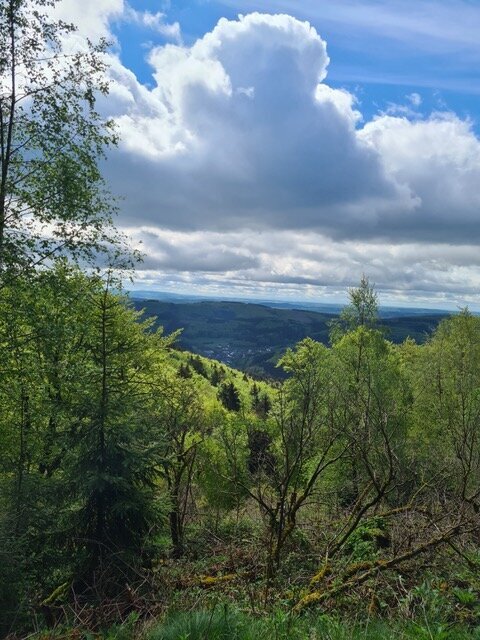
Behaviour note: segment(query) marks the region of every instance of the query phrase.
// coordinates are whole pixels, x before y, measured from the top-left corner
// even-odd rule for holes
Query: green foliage
[[[449,604],[446,595],[431,580],[427,580],[421,584],[412,588],[404,600],[403,604],[414,619],[420,620],[435,625],[439,625],[437,631],[442,632],[444,625],[440,622],[447,619],[449,611]]]
[[[349,289],[348,293],[350,302],[342,311],[338,320],[331,322],[331,332],[330,336],[332,343],[336,342],[341,336],[350,331],[353,331],[359,327],[373,328],[376,324],[378,319],[378,298],[373,286],[371,286],[367,277],[363,275],[358,287]]]
[[[144,548],[145,538],[157,518],[154,482],[157,474],[156,443],[151,440],[147,420],[152,388],[146,383],[162,362],[171,340],[149,331],[150,323],[140,323],[139,314],[127,307],[124,300],[111,294],[99,279],[87,277],[59,262],[57,267],[22,282],[18,279],[16,289],[3,288],[0,293],[0,302],[10,321],[0,323],[4,374],[0,379],[0,421],[4,446],[0,456],[0,531],[3,549],[8,550],[7,571],[0,576],[0,589],[12,594],[34,588],[42,601],[60,584],[88,576],[108,558],[131,564]],[[28,607],[28,597],[19,599]],[[16,570],[10,563],[16,558]]]
[[[76,31],[74,26],[52,19],[48,0],[17,0],[0,3],[0,70],[3,80],[0,107],[0,269],[3,277],[47,264],[60,255],[70,254],[83,259],[92,258],[118,237],[111,223],[112,204],[97,164],[106,148],[116,140],[112,122],[103,120],[95,107],[98,95],[106,95],[108,91],[105,60],[106,42],[102,41],[95,46],[86,41],[76,50],[69,49],[67,56],[65,41]]]
[[[252,629],[248,628],[243,617],[234,614],[227,610],[218,608],[208,612],[195,612],[174,617],[165,626],[154,631],[149,636],[149,640],[204,640],[208,638],[212,640],[253,640]]]
[[[254,383],[250,391],[251,399],[251,403],[252,409],[256,414],[258,416],[265,419],[268,415],[272,407],[271,401],[269,397],[265,392],[261,394],[258,387],[256,383]]]
[[[210,380],[212,385],[216,387],[217,386],[225,379],[225,371],[223,367],[218,367],[215,362],[212,369],[211,377]]]
[[[440,473],[447,475],[450,489],[460,493],[464,499],[476,509],[480,508],[479,496],[480,492],[480,319],[464,310],[457,315],[443,321],[425,347],[421,349],[412,363],[410,374],[414,385],[419,390],[415,405],[413,440],[422,442],[422,450],[430,454],[423,460],[422,471],[429,474]]]
[[[280,363],[289,378],[274,387],[213,361],[172,348],[176,335],[166,337],[123,299],[112,276],[88,276],[61,260],[52,269],[39,271],[0,289],[0,561],[1,631],[6,634],[14,620],[17,634],[30,633],[33,623],[56,625],[67,617],[88,619],[84,626],[96,631],[117,622],[110,637],[136,635],[142,617],[125,622],[133,609],[146,616],[155,602],[166,608],[194,609],[197,613],[169,615],[152,637],[322,638],[461,638],[474,633],[456,629],[457,622],[473,629],[479,620],[478,541],[479,513],[480,320],[465,312],[443,322],[424,347],[409,341],[397,348],[372,324],[373,292],[363,291],[366,302],[356,300],[356,325],[327,346],[307,337],[285,353]],[[321,610],[343,614],[345,623],[318,614]],[[382,614],[393,623],[371,623]],[[395,624],[397,614],[409,621]]]
[[[192,377],[192,373],[190,368],[188,364],[181,363],[178,370],[178,375],[182,378],[187,379]]]
[[[381,547],[388,543],[388,537],[385,528],[386,524],[384,519],[380,517],[375,517],[362,522],[355,530],[349,538],[344,548],[345,552],[350,555],[350,561],[356,562],[375,559],[378,555]]]
[[[88,570],[102,558],[117,556],[122,553],[138,555],[143,545],[145,535],[150,529],[155,517],[154,485],[156,461],[156,443],[151,440],[145,415],[149,405],[148,376],[155,372],[156,362],[150,355],[154,349],[159,359],[170,342],[159,334],[149,334],[150,323],[140,323],[138,313],[128,308],[122,299],[109,293],[109,282],[103,290],[92,291],[89,298],[90,326],[84,344],[88,360],[83,362],[82,393],[78,395],[79,406],[75,409],[83,419],[75,434],[75,456],[67,456],[68,486],[78,505],[71,517],[76,545],[84,549]]]
[[[226,608],[219,607],[212,610],[172,615],[167,621],[150,632],[147,636],[148,640],[221,640],[268,640],[272,638],[279,640],[362,640],[419,640],[423,639],[438,640],[465,640],[478,638],[478,634],[464,629],[447,626],[402,623],[390,624],[374,621],[364,624],[340,622],[331,617],[319,615],[303,619],[294,618],[276,611],[272,616],[258,619]]]
[[[197,387],[191,378],[183,378],[179,380],[164,374],[156,382],[156,405],[152,411],[152,428],[161,443],[161,470],[160,474],[167,484],[167,499],[169,506],[169,518],[174,557],[180,557],[184,551],[184,528],[186,515],[194,478],[194,468],[199,447],[205,436],[208,421],[200,399],[200,395]]]
[[[240,411],[241,405],[240,396],[238,390],[233,382],[229,382],[222,384],[218,393],[218,397],[222,404],[227,410],[236,412]]]
[[[479,604],[478,595],[471,590],[463,589],[457,587],[453,589],[453,594],[458,601],[460,605],[469,608],[473,608]]]
[[[223,410],[215,410],[211,416],[211,423],[215,425],[210,436],[204,440],[199,450],[199,471],[198,482],[208,503],[217,509],[228,510],[238,507],[245,498],[247,492],[248,480],[247,464],[248,456],[248,435],[245,421],[235,412],[227,413]]]
[[[206,369],[203,360],[198,356],[191,356],[189,359],[189,363],[193,370],[200,375],[206,378],[208,378],[207,370]]]

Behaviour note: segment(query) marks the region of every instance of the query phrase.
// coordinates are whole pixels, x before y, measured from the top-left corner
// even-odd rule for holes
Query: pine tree
[[[239,393],[233,382],[223,383],[218,393],[218,398],[222,403],[225,408],[231,411],[240,411],[241,405]]]
[[[154,390],[150,380],[154,374],[156,361],[170,344],[171,340],[149,332],[151,322],[139,322],[139,314],[127,307],[122,299],[110,292],[113,282],[108,282],[103,291],[95,290],[88,299],[90,328],[84,347],[88,355],[83,382],[76,413],[83,418],[74,439],[68,467],[69,485],[72,497],[78,506],[71,519],[71,539],[82,558],[82,570],[87,579],[91,580],[95,571],[107,560],[117,564],[127,558],[131,565],[139,557],[147,534],[155,522],[155,508],[154,491],[159,443],[152,443],[148,422],[149,408]]]
[[[184,379],[188,379],[192,377],[192,373],[190,368],[188,364],[181,363],[179,367],[178,372],[179,377],[183,378]]]

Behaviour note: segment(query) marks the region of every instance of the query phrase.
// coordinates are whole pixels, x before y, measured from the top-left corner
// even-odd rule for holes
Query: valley
[[[330,323],[338,317],[338,313],[327,313],[303,309],[270,307],[265,304],[215,300],[183,301],[179,295],[175,302],[150,299],[132,299],[136,310],[144,309],[145,317],[156,317],[155,325],[164,327],[166,334],[182,328],[177,344],[182,348],[222,362],[257,377],[281,378],[285,375],[276,365],[279,359],[287,349],[292,347],[299,341],[308,336],[324,344],[329,344]],[[447,312],[423,310],[388,309],[380,316],[380,324],[384,330],[386,338],[397,344],[409,337],[421,345],[437,326],[441,319],[447,316]]]

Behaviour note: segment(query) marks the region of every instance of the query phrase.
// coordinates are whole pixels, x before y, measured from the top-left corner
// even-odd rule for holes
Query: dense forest
[[[109,91],[103,79],[105,42],[64,56],[62,37],[75,31],[73,26],[51,20],[48,1],[0,0],[0,157],[0,635],[11,638],[143,638],[153,640],[213,640],[349,638],[479,638],[480,628],[480,319],[465,310],[442,321],[424,345],[409,339],[395,345],[378,323],[378,302],[374,288],[364,276],[338,319],[330,324],[328,345],[307,337],[283,355],[277,365],[286,373],[283,381],[256,380],[219,362],[177,348],[178,332],[163,333],[161,319],[146,318],[120,293],[133,261],[111,221],[115,208],[97,165],[106,146],[115,144],[115,129],[96,112],[96,97]]]

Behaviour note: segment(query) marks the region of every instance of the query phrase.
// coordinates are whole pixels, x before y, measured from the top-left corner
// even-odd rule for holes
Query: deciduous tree
[[[59,255],[68,254],[83,258],[90,258],[111,243],[115,235],[111,225],[112,203],[99,169],[98,162],[105,150],[116,139],[112,122],[103,119],[96,108],[97,95],[108,93],[105,59],[106,42],[102,41],[94,45],[83,39],[81,45],[71,37],[76,31],[74,26],[53,18],[56,0],[1,0],[0,8],[0,275],[25,270],[41,264],[48,264]]]

